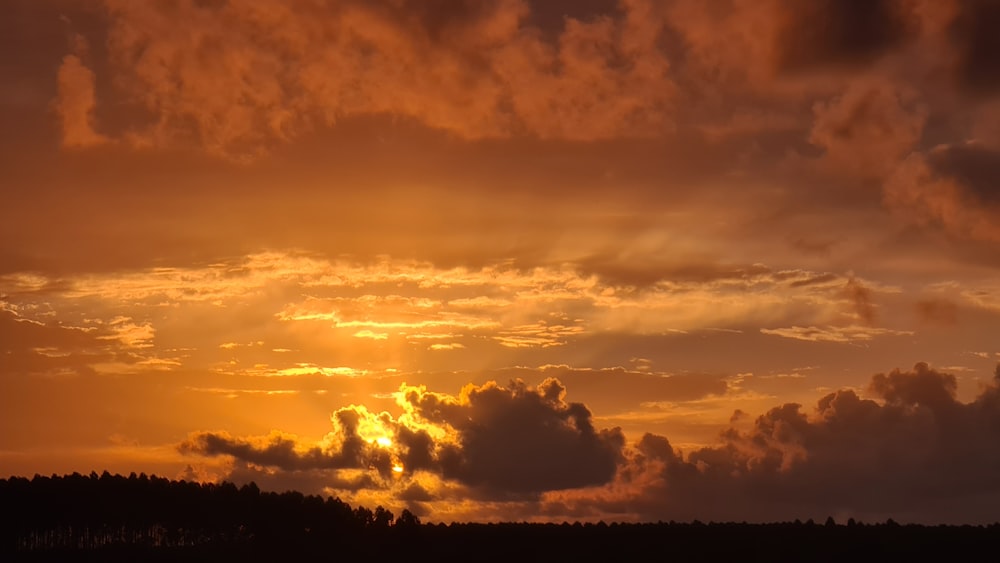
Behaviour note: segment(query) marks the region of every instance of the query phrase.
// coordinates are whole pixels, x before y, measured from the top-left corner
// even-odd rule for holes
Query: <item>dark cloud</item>
[[[833,66],[857,66],[869,63],[913,36],[918,30],[910,15],[903,9],[904,3],[894,0],[819,0],[805,2],[786,0],[779,4],[785,20],[777,36],[776,62],[780,70],[793,72]]]
[[[424,487],[417,483],[412,483],[401,491],[397,496],[400,500],[411,502],[424,502],[434,500],[434,495]]]
[[[210,456],[227,455],[249,463],[289,470],[329,469],[354,466],[348,462],[350,458],[337,452],[327,452],[315,446],[304,451],[297,451],[298,441],[291,437],[273,436],[266,441],[230,437],[227,433],[200,432],[194,435],[177,447],[183,453],[194,453]]]
[[[872,300],[872,294],[871,290],[852,277],[847,283],[843,290],[845,297],[849,300],[856,315],[861,321],[868,325],[874,324],[876,317],[876,312],[875,305]]]
[[[647,435],[638,443],[628,466],[620,473],[640,491],[630,501],[641,503],[642,518],[712,519],[717,520],[816,518],[833,515],[871,520],[889,517],[926,522],[993,522],[999,516],[993,503],[1000,495],[1000,453],[995,446],[1000,435],[1000,376],[971,403],[961,403],[955,398],[956,378],[921,363],[909,371],[898,370],[873,376],[869,390],[878,400],[865,399],[852,390],[840,390],[820,398],[812,415],[802,411],[801,405],[790,403],[771,409],[746,428],[737,417],[732,428],[723,433],[721,445],[696,450],[684,457],[663,437]],[[609,504],[609,508],[624,510],[624,505]]]
[[[926,153],[913,153],[900,164],[883,186],[886,205],[912,223],[940,226],[957,238],[987,241],[1000,241],[1000,151],[975,142],[939,145]]]
[[[342,491],[357,491],[380,488],[383,484],[377,479],[366,473],[345,476],[339,472],[327,469],[309,469],[276,471],[237,459],[226,474],[224,479],[240,486],[252,482],[265,491],[296,491],[323,494],[331,490]],[[190,480],[204,480],[201,476],[189,471],[191,475]]]
[[[583,21],[587,21],[604,16],[615,15],[622,4],[617,0],[575,0],[568,2],[545,0],[529,0],[528,5],[530,9],[529,21],[537,25],[542,32],[553,35],[564,28],[568,18]]]
[[[459,396],[436,394],[419,387],[402,387],[400,404],[407,412],[399,421],[355,407],[335,412],[336,430],[329,446],[302,447],[281,434],[262,439],[237,439],[221,433],[200,433],[181,446],[188,452],[236,457],[233,473],[247,479],[268,474],[276,486],[283,482],[280,475],[319,487],[354,491],[395,487],[397,499],[426,511],[432,502],[454,498],[455,491],[437,490],[431,482],[402,476],[400,481],[387,480],[381,474],[379,455],[393,463],[401,459],[461,488],[466,499],[539,502],[538,513],[577,516],[628,514],[641,519],[776,520],[835,517],[868,520],[891,518],[932,523],[996,521],[1000,486],[1000,453],[995,446],[1000,437],[1000,365],[993,382],[970,404],[956,399],[957,379],[922,362],[909,371],[897,370],[872,376],[866,398],[851,388],[825,394],[810,413],[794,402],[781,405],[754,419],[737,410],[717,445],[682,453],[666,437],[647,434],[627,448],[620,430],[596,430],[585,405],[565,402],[565,387],[552,378],[534,388],[516,380],[507,385],[468,385]],[[391,449],[360,438],[372,420],[392,428],[394,443]],[[452,437],[423,431],[422,424],[453,432]],[[365,469],[369,471],[341,473],[338,468]]]
[[[443,449],[440,455],[443,475],[472,486],[505,493],[532,493],[607,483],[613,478],[624,445],[624,435],[617,429],[596,431],[593,426],[589,409],[581,403],[565,403],[565,389],[557,379],[548,379],[535,388],[515,379],[507,388],[491,383],[477,387],[466,387],[459,402],[417,389],[406,390],[404,397],[418,415],[433,423],[448,425],[458,431],[458,443]]]
[[[546,366],[538,370],[523,368],[512,368],[489,373],[492,377],[499,380],[520,378],[526,381],[555,378],[573,390],[574,397],[585,397],[586,403],[602,414],[635,409],[641,402],[666,401],[684,401],[701,399],[707,396],[724,394],[727,388],[726,376],[721,374],[693,373],[674,374],[646,373],[619,368],[595,370],[576,369],[565,366]]]
[[[1000,90],[1000,36],[996,31],[1000,26],[1000,4],[994,0],[964,0],[957,3],[959,13],[950,26],[950,39],[958,54],[958,59],[955,68],[960,84],[970,91],[979,94],[993,94]]]
[[[458,398],[429,392],[422,388],[403,387],[401,393],[416,426],[392,419],[388,414],[373,415],[361,407],[347,407],[334,413],[333,441],[324,445],[304,445],[296,438],[279,434],[258,438],[234,438],[226,433],[200,432],[179,445],[180,452],[210,456],[230,456],[243,463],[295,472],[320,470],[361,469],[384,480],[377,486],[389,486],[385,479],[402,467],[408,474],[426,470],[475,489],[483,496],[528,495],[548,491],[609,483],[613,479],[626,442],[620,430],[595,430],[589,409],[581,403],[565,403],[565,389],[558,380],[548,379],[535,388],[515,379],[507,388],[491,382],[481,386],[468,385]],[[426,423],[455,432],[455,438],[432,438],[430,433],[418,425]],[[366,428],[380,428],[386,435],[375,439],[365,437]]]
[[[515,135],[584,140],[658,136],[668,129],[672,87],[667,72],[669,65],[657,48],[658,23],[631,5],[600,18],[574,19],[601,7],[569,10],[567,22],[549,36],[540,32],[525,2],[450,0],[383,2],[338,1],[297,3],[293,6],[183,1],[145,4],[107,0],[109,70],[116,76],[114,93],[137,117],[117,137],[139,147],[168,147],[194,143],[215,154],[248,161],[295,137],[352,116],[393,114],[466,139],[505,138]],[[62,74],[74,78],[72,123],[79,134],[65,142],[80,145],[105,141],[89,127],[94,107],[92,77],[73,64]],[[185,21],[183,32],[174,24]],[[544,25],[555,25],[546,15]]]
[[[466,32],[467,28],[505,8],[503,0],[489,0],[485,1],[471,0],[403,0],[403,1],[377,4],[375,9],[385,14],[390,21],[405,22],[412,22],[415,28],[424,30],[428,37],[436,42],[447,41]],[[358,2],[355,4],[363,6],[368,3]]]
[[[942,177],[952,179],[962,187],[964,192],[970,199],[970,204],[1000,206],[1000,150],[973,143],[966,143],[939,147],[927,154],[927,160],[933,172]],[[1000,50],[996,53],[1000,58]]]
[[[346,407],[335,412],[332,417],[336,441],[319,445],[303,445],[297,437],[274,433],[266,437],[246,438],[231,437],[227,432],[197,432],[177,446],[181,453],[209,456],[229,456],[243,463],[292,471],[351,469],[371,470],[384,478],[391,475],[394,463],[391,452],[373,439],[366,439],[358,432],[363,418],[371,417],[367,410],[359,407]]]
[[[887,407],[927,407],[937,414],[947,409],[959,407],[955,399],[957,384],[956,378],[950,374],[938,372],[929,368],[927,364],[916,364],[913,372],[902,372],[898,369],[886,374],[875,374],[870,383],[870,389],[885,400]]]
[[[892,171],[899,159],[909,153],[921,138],[927,117],[927,111],[916,92],[907,87],[882,79],[854,79],[843,93],[829,101],[814,103],[815,121],[809,139],[811,143],[826,150],[823,159],[829,171],[835,174],[850,174],[862,178],[882,178]]]
[[[826,273],[804,279],[799,279],[791,282],[789,287],[801,287],[819,284],[824,284],[836,281],[840,279],[840,276],[832,273]]]
[[[578,260],[578,266],[582,274],[600,276],[607,284],[645,288],[661,281],[694,282],[709,282],[722,280],[743,279],[772,273],[771,269],[761,264],[740,264],[736,265],[707,263],[690,263],[682,264],[656,263],[653,259],[647,260],[638,259],[633,256],[624,256],[609,254],[597,254]]]
[[[916,302],[916,311],[918,316],[923,322],[944,325],[953,325],[957,322],[958,312],[958,305],[952,301],[945,299],[926,299]]]

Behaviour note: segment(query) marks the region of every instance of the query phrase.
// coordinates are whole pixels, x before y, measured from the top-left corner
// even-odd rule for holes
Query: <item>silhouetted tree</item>
[[[395,527],[408,528],[420,526],[420,519],[407,509],[404,509],[398,518],[395,522]]]

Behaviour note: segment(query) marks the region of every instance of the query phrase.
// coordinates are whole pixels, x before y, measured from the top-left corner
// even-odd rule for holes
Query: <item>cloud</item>
[[[359,115],[395,115],[471,140],[524,134],[544,138],[588,140],[616,137],[658,135],[668,127],[673,88],[667,61],[656,47],[663,21],[648,17],[649,2],[628,2],[619,11],[583,20],[569,17],[551,41],[531,22],[529,5],[521,0],[431,3],[410,1],[378,4],[351,0],[272,5],[243,1],[208,3],[191,1],[145,4],[108,0],[110,58],[127,97],[140,103],[150,115],[150,125],[130,136],[141,144],[176,144],[188,136],[210,151],[246,159],[314,128]]]
[[[1000,151],[972,142],[948,145],[941,145],[925,153],[913,153],[902,162],[884,184],[884,198],[886,205],[904,220],[920,225],[938,226],[956,238],[995,242],[1000,240],[1000,192],[997,187],[1000,176]]]
[[[883,79],[857,79],[851,83],[841,95],[824,102],[816,102],[813,107],[815,122],[808,138],[811,143],[824,149],[823,164],[835,173],[847,173],[866,178],[882,178],[892,171],[897,162],[911,150],[921,138],[928,115],[928,109],[921,104],[917,93],[911,89],[897,86]],[[839,1],[836,5],[850,5]]]
[[[883,403],[860,398],[853,390],[841,390],[819,399],[813,418],[801,413],[798,405],[785,404],[758,418],[749,432],[729,431],[725,446],[693,452],[686,462],[703,467],[701,475],[739,475],[748,477],[767,476],[764,480],[784,503],[798,495],[804,500],[858,510],[917,510],[920,502],[936,502],[940,497],[973,490],[989,493],[988,476],[1000,460],[995,452],[987,452],[999,429],[996,424],[1000,414],[996,384],[986,390],[974,403],[962,404],[955,399],[955,376],[935,371],[924,364],[917,364],[911,372],[898,370],[873,376],[868,389]],[[921,489],[927,494],[918,501],[912,494]]]
[[[970,404],[955,400],[956,378],[921,363],[908,371],[897,370],[873,376],[868,388],[874,399],[862,398],[855,390],[840,390],[820,398],[813,413],[805,413],[798,404],[789,403],[773,408],[749,424],[746,417],[734,417],[733,426],[721,435],[721,444],[684,453],[674,449],[665,437],[645,435],[631,451],[616,485],[599,491],[572,491],[550,494],[546,500],[583,511],[632,512],[641,519],[771,520],[795,518],[852,517],[864,520],[891,518],[931,523],[996,521],[995,501],[1000,495],[1000,485],[995,476],[1000,466],[1000,455],[993,446],[1000,437],[1000,375]]]
[[[564,365],[545,365],[537,369],[523,368],[511,368],[489,372],[491,376],[497,378],[536,380],[554,378],[573,390],[576,396],[586,396],[591,405],[599,404],[603,415],[610,411],[633,409],[644,401],[667,401],[680,402],[697,400],[708,396],[725,394],[727,387],[724,375],[692,373],[670,374],[642,371],[644,364],[641,359],[636,361],[638,366],[634,371],[623,368],[587,369],[575,368]]]
[[[965,91],[993,93],[990,26],[998,11],[988,2],[930,2],[905,0],[732,2],[723,9],[697,0],[539,3],[522,0],[492,0],[481,2],[380,2],[303,0],[294,4],[264,5],[251,1],[134,3],[123,0],[104,0],[106,58],[91,65],[110,77],[100,93],[102,106],[117,107],[114,133],[96,133],[94,77],[77,50],[65,58],[59,77],[67,146],[87,146],[113,138],[151,147],[198,146],[215,154],[248,161],[278,146],[352,119],[380,116],[419,124],[465,140],[524,138],[581,141],[670,137],[689,125],[716,140],[734,136],[754,136],[760,150],[779,131],[787,140],[777,153],[800,150],[803,140],[823,149],[834,173],[842,165],[866,176],[882,174],[921,137],[931,101],[946,104],[938,94],[946,85],[929,82],[929,77],[952,72]]]
[[[637,355],[655,361],[656,370],[646,379],[627,372],[628,389],[645,389],[669,399],[668,386],[682,386],[681,372],[700,374],[729,370],[711,344],[725,340],[738,348],[755,339],[765,346],[785,347],[792,343],[760,335],[760,329],[804,340],[859,342],[914,329],[905,325],[873,326],[876,311],[892,320],[899,290],[874,280],[820,270],[773,268],[763,264],[695,263],[689,266],[649,267],[650,275],[623,276],[619,285],[569,264],[519,268],[509,264],[451,268],[418,261],[384,258],[364,262],[271,251],[192,267],[163,267],[69,277],[16,275],[0,280],[0,287],[28,319],[91,328],[103,351],[121,354],[93,366],[114,373],[146,371],[154,365],[179,372],[250,377],[252,382],[216,382],[209,387],[242,388],[264,385],[263,376],[292,377],[283,386],[334,385],[359,390],[362,381],[380,380],[376,393],[392,393],[400,380],[380,382],[386,374],[419,373],[401,380],[425,383],[435,389],[457,392],[461,382],[485,383],[484,372],[503,382],[514,376],[490,371],[513,366],[567,365],[593,369],[597,381]],[[609,407],[618,390],[611,386],[577,398],[615,413],[636,409],[638,392]],[[684,358],[684,349],[709,359],[706,366]],[[574,390],[578,376],[553,373]],[[537,370],[517,375],[535,384],[541,380]],[[424,379],[428,373],[463,374],[458,378]],[[969,299],[988,301],[990,287]],[[700,393],[719,382],[705,377]],[[626,280],[649,279],[643,286],[630,286]],[[797,349],[815,351],[816,347],[799,344]],[[364,402],[360,393],[347,401]],[[334,381],[359,376],[357,382]]]
[[[37,304],[25,304],[20,307],[9,307],[6,301],[0,301],[0,365],[5,373],[18,376],[30,374],[45,375],[87,375],[97,373],[131,373],[148,369],[159,370],[175,368],[180,363],[174,358],[161,357],[151,349],[155,331],[148,323],[138,324],[127,317],[117,317],[107,322],[95,319],[86,319],[77,326],[58,319],[47,303],[41,312]]]
[[[961,185],[972,204],[996,207],[1000,202],[1000,151],[995,147],[989,147],[976,142],[939,147],[927,154],[927,160],[934,173],[940,176],[950,178]]]
[[[506,330],[501,330],[498,335],[493,337],[502,346],[511,348],[550,347],[565,344],[565,338],[584,332],[584,326],[565,326],[561,324],[551,324],[544,321],[540,321],[529,325],[519,325]]]
[[[596,431],[593,426],[589,409],[580,403],[564,402],[565,389],[558,380],[550,378],[533,388],[518,380],[512,381],[508,388],[493,384],[466,387],[457,399],[411,387],[400,390],[404,406],[415,415],[432,423],[446,424],[458,433],[458,447],[442,451],[441,462],[444,475],[470,485],[503,492],[528,493],[606,483],[613,477],[625,438],[618,429]]]
[[[878,58],[912,38],[919,31],[909,13],[907,3],[896,0],[848,1],[834,0],[818,0],[810,2],[783,0],[776,3],[781,23],[776,34],[775,64],[783,72],[793,72],[843,66],[855,67],[870,64]]]
[[[265,439],[244,439],[234,438],[225,433],[202,432],[194,435],[178,446],[182,453],[200,453],[208,456],[227,455],[253,464],[272,466],[287,470],[298,470],[324,468],[334,468],[345,465],[345,460],[336,454],[325,452],[318,447],[300,451],[296,438],[273,434]]]
[[[856,279],[852,278],[848,280],[844,290],[845,295],[853,306],[854,311],[857,317],[867,325],[872,325],[876,317],[876,306],[872,301],[872,291]]]
[[[107,324],[107,329],[111,331],[111,335],[97,337],[102,339],[118,341],[127,348],[152,348],[155,335],[155,330],[149,322],[145,322],[141,324],[136,323],[132,318],[124,316],[119,316],[110,320]]]
[[[921,321],[927,323],[945,325],[952,325],[956,324],[958,316],[958,305],[951,300],[938,298],[919,300],[915,305],[917,314]]]
[[[860,341],[868,341],[878,336],[913,335],[912,331],[903,331],[865,326],[852,325],[843,327],[835,327],[831,326],[821,327],[812,326],[808,327],[795,326],[783,328],[768,329],[764,328],[760,329],[760,333],[788,338],[816,342],[829,342],[848,343]]]
[[[995,54],[1000,50],[1000,40],[994,30],[1000,25],[1000,6],[989,0],[969,0],[956,3],[957,12],[948,29],[948,36],[958,55],[955,71],[959,84],[970,91],[980,95],[996,93],[1000,87],[1000,65]]]
[[[210,456],[228,456],[247,464],[295,472],[322,470],[359,470],[371,472],[371,486],[390,487],[404,472],[409,486],[417,473],[428,472],[475,490],[487,497],[523,496],[554,490],[601,484],[612,481],[626,441],[619,430],[595,430],[589,410],[583,404],[564,402],[565,389],[558,380],[549,378],[535,388],[515,379],[506,387],[490,382],[480,386],[467,385],[458,396],[429,392],[423,387],[401,386],[396,397],[404,412],[398,419],[386,413],[375,414],[360,406],[345,407],[333,413],[334,430],[320,444],[306,445],[296,437],[277,433],[257,438],[235,438],[224,432],[197,432],[178,446],[182,453]]]
[[[551,377],[534,388],[516,379],[508,385],[467,385],[458,396],[431,392],[422,387],[401,386],[396,399],[403,412],[398,418],[354,406],[334,412],[334,432],[314,445],[278,432],[259,438],[235,438],[225,433],[195,433],[179,447],[187,453],[232,458],[231,475],[281,486],[286,481],[416,506],[423,511],[446,509],[465,518],[491,518],[514,511],[534,511],[535,518],[604,518],[756,521],[819,518],[895,519],[933,523],[993,521],[999,490],[1000,455],[993,446],[1000,437],[1000,371],[971,403],[958,402],[956,377],[919,362],[912,370],[896,370],[872,376],[865,392],[846,388],[823,395],[809,413],[796,403],[781,404],[755,418],[738,410],[716,444],[680,451],[666,437],[648,434],[628,446],[618,429],[596,430],[587,406],[565,402],[566,387]]]
[[[745,94],[764,94],[771,99],[800,99],[805,91],[825,91],[839,77],[865,72],[893,53],[901,51],[920,36],[921,28],[911,3],[893,0],[876,0],[869,2],[822,0],[804,3],[792,0],[736,1],[724,7],[695,0],[682,0],[670,3],[666,11],[669,24],[682,40],[685,50],[674,55],[684,60],[684,77],[695,81],[690,85],[729,100],[746,102]],[[782,108],[781,113],[789,116],[788,108]]]
[[[447,268],[424,262],[386,258],[365,262],[323,258],[292,253],[267,252],[195,267],[153,268],[67,278],[14,276],[0,281],[0,289],[19,293],[18,303],[48,302],[62,319],[84,304],[114,331],[119,342],[134,349],[153,349],[165,329],[177,331],[179,322],[190,322],[192,332],[207,332],[210,325],[192,320],[206,308],[218,312],[239,301],[252,307],[239,309],[267,327],[252,338],[244,334],[221,338],[233,329],[221,321],[213,338],[220,342],[227,361],[254,358],[254,364],[273,364],[275,370],[304,368],[287,358],[277,361],[253,342],[303,352],[311,331],[324,330],[343,347],[343,354],[357,356],[385,343],[413,356],[419,350],[454,350],[488,346],[516,350],[564,347],[601,334],[659,334],[708,328],[738,330],[748,326],[823,325],[838,323],[849,309],[864,322],[872,322],[875,298],[886,289],[836,273],[795,269],[778,271],[764,264],[697,263],[620,268],[624,261],[563,264],[521,268],[506,264]],[[357,360],[340,357],[306,357],[304,364],[319,366],[358,365]],[[179,314],[165,320],[161,313],[166,305],[177,308]]]
[[[335,429],[318,445],[303,445],[297,437],[273,431],[269,436],[246,438],[235,438],[224,432],[196,432],[177,446],[181,453],[209,456],[229,456],[244,463],[290,471],[353,469],[370,470],[375,474],[384,478],[391,476],[394,462],[386,441],[388,437],[383,432],[390,432],[384,428],[388,415],[375,415],[360,405],[338,409],[331,418]]]
[[[107,143],[110,139],[95,130],[95,111],[97,104],[94,72],[86,66],[78,53],[65,55],[58,70],[57,78],[58,94],[53,106],[60,119],[62,130],[62,143],[65,148],[87,148]],[[80,51],[85,50],[85,44],[79,36],[76,42]]]

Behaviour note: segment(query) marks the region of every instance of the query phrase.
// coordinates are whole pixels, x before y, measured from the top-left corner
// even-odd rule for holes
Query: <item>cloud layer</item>
[[[274,6],[242,1],[204,3],[192,1],[141,5],[111,0],[105,5],[112,22],[108,40],[115,67],[122,71],[124,88],[154,116],[153,123],[132,137],[139,143],[173,142],[185,130],[211,151],[249,156],[277,141],[287,140],[320,124],[331,125],[343,118],[366,114],[388,114],[414,119],[466,138],[504,137],[521,132],[545,138],[597,139],[630,135],[644,136],[664,130],[672,89],[666,59],[655,49],[660,23],[647,17],[650,7],[637,3],[622,13],[606,14],[587,21],[568,20],[555,41],[547,41],[529,21],[530,4],[519,0],[495,0],[487,2],[321,2],[306,0]]]
[[[144,3],[107,0],[101,10],[108,27],[90,33],[102,46],[99,61],[79,34],[59,68],[55,109],[61,121],[65,148],[79,148],[115,142],[152,149],[196,147],[230,159],[250,163],[277,148],[360,119],[383,118],[413,123],[464,141],[510,140],[606,142],[642,139],[672,147],[703,142],[745,176],[792,169],[823,182],[850,183],[884,189],[884,204],[903,221],[941,228],[958,239],[996,241],[996,201],[983,202],[982,178],[996,176],[997,162],[981,144],[998,138],[992,35],[982,27],[997,16],[990,2],[880,0],[876,2],[735,2],[724,12],[696,0],[662,3],[639,0],[580,7],[549,7],[522,0],[423,2],[300,1],[276,6],[249,1]]]

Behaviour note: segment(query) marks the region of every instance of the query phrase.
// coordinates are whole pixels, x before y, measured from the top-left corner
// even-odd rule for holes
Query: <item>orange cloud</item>
[[[470,140],[524,134],[545,138],[590,140],[616,137],[657,135],[669,128],[673,91],[667,59],[656,48],[663,22],[649,16],[650,2],[623,3],[621,13],[602,16],[592,21],[567,20],[555,43],[549,43],[529,21],[529,5],[521,0],[500,0],[466,5],[461,9],[414,2],[386,5],[352,1],[265,5],[244,0],[211,5],[192,1],[150,4],[108,0],[111,57],[125,90],[151,113],[151,126],[130,135],[141,144],[175,144],[191,133],[210,152],[250,159],[273,144],[352,115],[388,114],[409,118]]]
[[[892,170],[900,158],[908,154],[920,139],[927,119],[927,108],[920,103],[916,92],[878,79],[852,82],[843,94],[826,102],[816,102],[813,107],[816,118],[809,138],[810,142],[825,149],[824,162],[834,173],[849,173],[865,178],[882,178]]]
[[[97,99],[95,89],[95,76],[93,71],[84,64],[79,54],[69,54],[64,57],[58,71],[57,79],[58,93],[54,108],[60,119],[62,130],[62,143],[65,148],[87,148],[107,143],[110,139],[95,130]],[[83,49],[82,39],[78,39],[78,44]]]
[[[1000,175],[1000,151],[971,142],[957,145],[941,145],[926,153],[913,153],[902,162],[884,184],[884,200],[887,206],[904,220],[918,224],[939,226],[955,237],[988,241],[1000,241],[1000,201],[997,196],[997,179]]]

